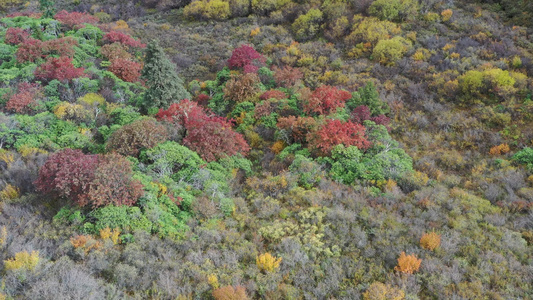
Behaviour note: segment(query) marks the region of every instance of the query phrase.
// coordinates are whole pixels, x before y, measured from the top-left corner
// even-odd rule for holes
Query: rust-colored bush
[[[490,149],[489,154],[495,156],[505,154],[509,152],[510,150],[510,148],[508,144],[502,144],[495,146]]]
[[[137,156],[142,149],[151,148],[164,141],[167,139],[168,135],[166,127],[153,119],[143,119],[124,126],[119,129],[112,134],[109,139],[106,148],[109,151],[116,151],[116,152],[126,156]]]
[[[217,289],[213,291],[213,297],[217,300],[245,300],[249,299],[246,294],[246,291],[244,287],[240,286],[235,287],[231,286],[226,286]]]
[[[258,85],[260,80],[257,74],[253,73],[248,73],[238,77],[234,77],[227,82],[224,91],[224,96],[226,99],[234,101],[238,103],[249,100],[255,96],[260,90]]]
[[[403,251],[398,259],[398,265],[394,268],[395,270],[405,274],[412,274],[417,271],[419,270],[422,260],[417,258],[415,254],[408,255],[404,252]]]
[[[439,247],[441,242],[441,236],[438,234],[434,232],[429,232],[431,233],[426,233],[421,237],[420,242],[421,247],[428,250],[433,250]]]

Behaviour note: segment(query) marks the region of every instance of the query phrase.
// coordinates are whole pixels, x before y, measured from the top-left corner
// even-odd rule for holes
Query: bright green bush
[[[418,12],[418,2],[415,0],[375,0],[371,5],[368,10],[369,14],[377,17],[383,20],[396,21],[411,20],[415,18]]]
[[[410,50],[411,46],[411,42],[399,36],[393,37],[395,38],[384,40],[380,40],[376,45],[373,50],[372,56],[374,60],[376,60],[383,64],[388,65],[393,65],[402,58],[406,52]]]
[[[458,78],[459,83],[459,87],[463,93],[468,96],[476,96],[481,94],[484,84],[483,79],[484,77],[482,72],[475,70],[470,70]]]
[[[513,160],[517,161],[518,163],[523,164],[526,166],[529,171],[533,173],[533,148],[527,147],[519,151],[513,156]]]
[[[101,230],[107,228],[118,228],[123,232],[133,232],[137,230],[145,231],[151,233],[153,225],[141,211],[139,207],[131,206],[114,206],[110,205],[95,210],[89,215],[95,219],[94,224],[88,225],[86,222],[85,228],[92,229],[92,233],[97,233]]]

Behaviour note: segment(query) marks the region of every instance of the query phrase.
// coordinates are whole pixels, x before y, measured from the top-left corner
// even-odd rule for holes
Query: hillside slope
[[[530,9],[524,1],[522,16],[506,1],[480,4],[474,1],[257,1],[221,0],[169,1],[64,2],[3,2],[4,18],[0,19],[0,196],[1,200],[0,231],[1,296],[10,299],[524,299],[532,297],[533,204],[533,102],[531,98],[533,36],[526,17]]]

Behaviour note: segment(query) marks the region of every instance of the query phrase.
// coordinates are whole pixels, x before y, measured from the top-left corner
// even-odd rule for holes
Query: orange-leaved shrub
[[[214,290],[212,294],[213,294],[213,297],[217,300],[245,300],[249,299],[246,294],[246,291],[244,287],[240,286],[232,287],[234,286],[226,286]]]
[[[393,269],[395,270],[405,274],[412,274],[417,271],[419,270],[422,260],[417,258],[415,254],[408,255],[404,252],[403,251],[398,259],[398,265]]]
[[[489,154],[495,156],[505,154],[509,152],[510,150],[510,148],[508,144],[502,144],[495,146],[490,149]]]
[[[441,242],[441,236],[438,234],[434,232],[429,232],[431,233],[426,233],[421,237],[420,242],[421,247],[428,250],[433,250],[439,247]]]

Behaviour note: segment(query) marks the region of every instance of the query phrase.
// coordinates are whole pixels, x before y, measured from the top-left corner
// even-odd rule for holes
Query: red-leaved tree
[[[277,90],[271,90],[264,92],[260,97],[261,100],[265,100],[272,99],[272,98],[280,100],[281,99],[286,99],[287,97],[287,96],[284,92]]]
[[[135,82],[139,80],[140,74],[142,68],[141,64],[138,63],[129,59],[117,58],[111,61],[111,65],[109,66],[108,70],[124,81],[129,82]]]
[[[46,62],[42,64],[35,70],[34,74],[36,79],[41,80],[47,82],[56,79],[60,81],[66,81],[85,76],[83,68],[76,68],[72,63],[72,59],[67,57],[62,57],[58,58],[52,57],[48,57]]]
[[[73,28],[78,25],[79,25],[86,23],[91,24],[95,24],[100,20],[96,17],[86,13],[74,12],[67,12],[66,10],[62,10],[55,15],[54,18],[69,28]]]
[[[6,109],[20,114],[26,114],[32,112],[37,104],[37,98],[42,95],[42,88],[39,84],[35,83],[30,83],[24,82],[19,84],[18,88],[18,92],[10,97],[6,104]]]
[[[297,82],[303,78],[303,74],[298,68],[294,68],[289,66],[284,66],[282,69],[275,66],[271,69],[275,72],[273,76],[275,81],[278,86],[289,88],[294,86]]]
[[[297,143],[305,143],[308,133],[316,131],[318,125],[313,117],[289,116],[287,117],[280,117],[278,120],[277,127],[281,130],[287,134],[286,138],[292,138],[293,141]]]
[[[55,55],[68,57],[73,58],[75,53],[74,46],[78,46],[78,41],[71,37],[61,37],[63,38],[53,39],[42,43],[43,51],[46,55]]]
[[[250,149],[243,136],[232,129],[232,125],[226,118],[209,115],[206,111],[195,102],[186,99],[172,105],[166,110],[160,109],[156,115],[156,119],[170,122],[185,129],[186,131],[183,144],[192,150],[198,152],[202,158],[209,162],[227,156],[231,156],[239,153],[246,155]]]
[[[203,106],[207,106],[211,97],[209,95],[202,93],[201,93],[196,96],[195,100],[198,104],[199,105]]]
[[[315,90],[311,95],[303,104],[304,111],[308,114],[328,114],[336,109],[340,107],[344,107],[346,101],[351,98],[351,94],[346,91],[338,89],[336,87],[324,85]]]
[[[265,66],[266,58],[258,52],[252,47],[248,45],[241,45],[241,46],[233,50],[232,55],[228,61],[228,66],[232,69],[236,69],[241,68],[247,73],[255,73],[260,67]]]
[[[369,107],[365,105],[360,105],[353,110],[351,114],[351,120],[354,122],[361,124],[366,120],[369,120],[371,117],[371,112]]]
[[[30,38],[23,40],[20,44],[15,54],[16,58],[19,63],[34,62],[39,59],[44,57],[44,51],[43,42],[39,40]]]
[[[15,45],[17,45],[23,42],[30,37],[30,33],[25,30],[21,28],[15,27],[11,27],[7,29],[4,40],[6,44]]]
[[[108,154],[98,156],[98,164],[93,177],[87,196],[87,203],[79,203],[82,205],[89,205],[96,207],[110,205],[134,205],[136,202],[144,193],[142,184],[138,180],[132,179],[132,170],[130,161],[118,154]]]
[[[224,117],[206,116],[202,118],[189,118],[185,126],[187,131],[186,135],[183,141],[184,145],[197,152],[206,161],[213,161],[227,156],[231,156],[238,153],[246,155],[250,149],[242,134],[235,132],[232,128],[231,124]]]
[[[147,45],[141,43],[141,42],[136,40],[129,35],[119,31],[112,30],[104,35],[102,40],[107,43],[120,43],[123,45],[128,46],[134,48],[145,48],[146,46]]]
[[[375,117],[370,118],[370,120],[374,122],[379,125],[384,125],[390,132],[390,129],[388,125],[390,124],[390,118],[382,114]]]
[[[365,132],[365,127],[359,124],[348,121],[344,123],[339,120],[327,120],[326,124],[321,127],[318,131],[309,133],[307,137],[309,147],[315,151],[317,155],[324,156],[330,155],[333,147],[342,143],[345,146],[355,146],[360,149],[367,150],[370,146],[370,142],[366,139]]]
[[[365,105],[362,105],[357,107],[352,111],[351,116],[351,120],[356,123],[363,124],[364,121],[369,120],[373,121],[374,122],[379,125],[384,125],[390,132],[390,128],[388,126],[390,123],[390,118],[382,114],[374,117],[371,117],[371,112],[369,107]]]
[[[144,193],[140,182],[132,178],[132,171],[130,162],[125,158],[117,154],[99,155],[85,155],[80,150],[64,149],[50,155],[39,171],[39,176],[35,184],[38,190],[46,194],[71,200],[81,206],[99,207],[105,205],[133,205]]]
[[[6,17],[11,18],[13,18],[23,16],[35,19],[38,19],[42,17],[42,13],[40,13],[25,11],[27,12],[14,12],[7,15]]]
[[[81,205],[86,204],[89,190],[94,178],[94,173],[96,169],[98,160],[97,155],[85,155],[80,150],[64,149],[50,155],[44,165],[40,168],[38,180],[35,183],[38,190],[46,194],[69,199]]]
[[[157,120],[162,121],[166,121],[174,124],[179,125],[184,127],[187,122],[189,118],[203,118],[207,115],[203,108],[199,106],[196,102],[185,99],[179,102],[171,104],[167,110],[160,109],[158,113],[155,116]]]

